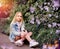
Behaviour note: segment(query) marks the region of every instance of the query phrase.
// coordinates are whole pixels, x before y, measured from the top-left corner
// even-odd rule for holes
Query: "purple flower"
[[[34,13],[35,9],[35,8],[31,6],[30,8],[30,12],[33,13]]]
[[[57,23],[55,22],[53,22],[52,25],[52,27],[56,27]]]
[[[59,26],[60,28],[60,24],[56,24]]]
[[[56,34],[59,34],[60,32],[60,30],[56,30]]]
[[[31,24],[34,24],[34,16],[30,21]]]
[[[48,6],[44,6],[44,8],[48,13],[49,11],[49,7]]]
[[[50,24],[48,24],[48,27],[51,28],[53,26]]]
[[[59,0],[53,0],[52,3],[54,4],[53,7],[59,7],[60,5],[59,4]]]

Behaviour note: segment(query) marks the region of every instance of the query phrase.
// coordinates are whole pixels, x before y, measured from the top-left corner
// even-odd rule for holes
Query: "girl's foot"
[[[34,40],[33,40],[31,41],[30,42],[29,48],[30,47],[35,47],[39,45],[39,43]]]
[[[21,40],[17,40],[15,43],[15,45],[20,46],[24,45],[23,44],[23,41]]]

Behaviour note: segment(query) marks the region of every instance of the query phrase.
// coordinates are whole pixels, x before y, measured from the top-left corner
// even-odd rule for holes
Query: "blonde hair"
[[[18,15],[19,13],[23,14],[21,12],[17,12],[16,13],[11,23],[11,24],[15,22],[16,22],[16,18]],[[25,21],[23,19],[23,15],[22,17],[22,21],[21,22]]]

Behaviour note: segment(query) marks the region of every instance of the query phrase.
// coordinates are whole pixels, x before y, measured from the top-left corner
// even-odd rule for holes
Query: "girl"
[[[22,14],[21,12],[17,12],[14,17],[10,25],[10,34],[9,38],[11,42],[15,43],[16,45],[21,46],[23,45],[23,42],[26,38],[29,43],[29,47],[34,47],[38,45],[39,43],[32,39],[31,38],[30,36],[32,35],[32,32],[27,32],[29,31],[25,30],[25,27]]]

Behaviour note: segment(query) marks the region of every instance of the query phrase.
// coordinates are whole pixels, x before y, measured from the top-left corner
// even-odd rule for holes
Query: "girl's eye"
[[[18,17],[23,17],[19,15],[18,15]]]
[[[17,17],[21,17],[23,16],[19,16]]]

